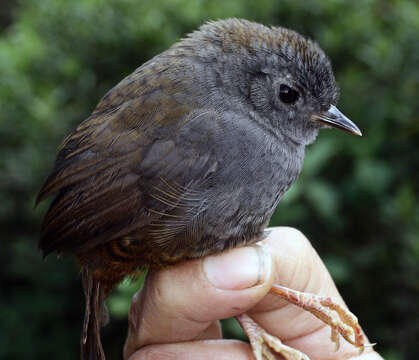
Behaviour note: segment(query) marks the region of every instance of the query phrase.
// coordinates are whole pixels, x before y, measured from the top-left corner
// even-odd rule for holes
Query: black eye
[[[279,96],[281,101],[288,104],[294,103],[298,100],[299,96],[299,93],[286,85],[282,84],[280,85]]]

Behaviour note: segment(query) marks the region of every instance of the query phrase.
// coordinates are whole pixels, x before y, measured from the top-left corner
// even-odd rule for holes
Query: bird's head
[[[319,129],[323,127],[334,127],[354,134],[361,135],[359,128],[336,108],[339,95],[339,90],[334,77],[330,61],[318,44],[302,36],[294,31],[279,27],[269,27],[239,19],[229,19],[204,24],[200,29],[175,46],[175,52],[184,52],[191,55],[196,63],[195,71],[199,74],[198,83],[203,79],[204,90],[209,93],[217,104],[223,103],[226,107],[246,112],[257,121],[265,123],[280,136],[286,136],[297,143],[308,144],[314,140]],[[205,100],[210,99],[205,93]]]

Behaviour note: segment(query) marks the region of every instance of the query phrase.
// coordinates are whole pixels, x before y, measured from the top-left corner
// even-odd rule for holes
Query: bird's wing
[[[97,245],[126,235],[163,217],[183,220],[192,219],[203,207],[205,203],[203,196],[208,181],[218,165],[211,151],[207,134],[195,134],[196,143],[190,142],[185,130],[193,121],[211,121],[211,112],[195,112],[188,106],[179,103],[159,89],[145,93],[122,102],[118,88],[113,102],[107,94],[92,115],[86,120],[64,141],[51,174],[46,181],[38,196],[37,203],[54,193],[59,192],[44,219],[40,245],[45,255],[52,251],[65,252],[83,252]]]

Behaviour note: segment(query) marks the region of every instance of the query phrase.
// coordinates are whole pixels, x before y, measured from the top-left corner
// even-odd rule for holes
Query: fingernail
[[[270,256],[262,246],[255,245],[232,250],[226,253],[205,258],[203,267],[208,279],[214,287],[226,290],[239,290],[249,288],[260,284],[266,281],[270,277],[271,260]]]

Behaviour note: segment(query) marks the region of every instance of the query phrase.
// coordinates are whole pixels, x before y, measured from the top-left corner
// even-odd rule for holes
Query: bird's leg
[[[308,356],[297,350],[283,344],[280,339],[273,336],[268,333],[246,314],[242,314],[235,317],[248,337],[256,360],[275,360],[279,357],[275,356],[280,354],[284,360],[310,360]]]
[[[361,354],[366,346],[364,337],[355,315],[338,303],[337,299],[331,297],[327,297],[301,292],[278,285],[273,285],[270,292],[279,296],[287,301],[308,311],[331,327],[331,339],[336,345],[336,351],[339,347],[339,333],[347,341],[360,349]]]
[[[347,341],[360,349],[361,354],[366,346],[373,346],[370,344],[365,344],[365,339],[356,317],[339,303],[337,299],[330,297],[316,295],[297,291],[278,285],[273,285],[270,292],[281,297],[287,301],[308,311],[325,323],[331,327],[331,339],[336,345],[336,351],[339,347],[339,333]],[[279,354],[286,360],[309,360],[308,356],[297,350],[284,345],[279,339],[273,336],[268,333],[246,314],[242,314],[236,317],[249,339],[256,360],[272,360],[277,359],[275,354]]]

